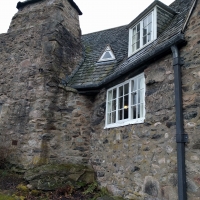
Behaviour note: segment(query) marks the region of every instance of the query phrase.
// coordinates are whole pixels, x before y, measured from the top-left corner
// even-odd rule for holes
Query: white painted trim
[[[134,124],[143,123],[145,119],[145,113],[146,115],[145,106],[145,93],[146,89],[144,73],[142,73],[126,81],[111,88],[107,90],[106,102],[105,125],[104,129],[109,128],[111,128],[123,126],[130,124]],[[142,104],[143,102],[143,110],[144,114],[143,117],[135,119],[129,119],[131,118],[131,84],[132,80],[137,80],[141,77],[144,78],[143,87],[144,91],[143,98]],[[123,86],[128,83],[129,83],[129,94],[128,99],[129,97],[129,102],[128,106],[130,109],[128,109],[129,118],[127,119],[122,120],[118,120],[119,102],[119,87]],[[113,89],[116,89],[116,112],[115,110],[116,116],[116,123],[107,124],[108,116],[108,93],[111,91],[113,91]],[[137,98],[135,106],[136,105],[138,105],[138,100]],[[141,91],[139,90],[138,89],[138,85],[137,86],[137,91]],[[138,116],[138,114],[135,115]],[[138,84],[138,80],[137,83]],[[112,100],[111,101],[112,103]]]
[[[152,42],[157,38],[157,13],[156,6],[149,12],[139,21],[129,28],[129,36],[128,53],[128,57],[132,56],[134,54],[143,48],[148,45]],[[147,42],[144,46],[143,43],[143,22],[142,24],[143,20],[151,13],[152,13],[152,34],[151,38],[152,37],[150,42]],[[132,34],[133,34],[132,32],[133,28],[139,24],[140,22],[140,48],[136,50],[133,53],[132,50]]]
[[[101,56],[98,61],[99,62],[105,61],[114,60],[116,59],[114,54],[110,46],[108,45],[104,50],[103,54]],[[103,59],[105,58],[103,58],[106,53],[106,52],[110,52],[109,53],[111,56],[111,58]]]

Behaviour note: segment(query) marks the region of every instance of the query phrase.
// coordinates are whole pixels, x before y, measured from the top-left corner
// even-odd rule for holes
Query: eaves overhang
[[[148,14],[155,6],[159,6],[160,7],[167,11],[173,15],[177,14],[172,8],[166,5],[158,0],[156,0],[151,4],[141,13],[132,21],[127,25],[127,28],[129,28],[136,24],[139,20]]]
[[[118,70],[117,70],[112,74],[108,76],[100,82],[96,84],[80,85],[73,85],[69,86],[72,87],[78,90],[79,91],[87,90],[100,89],[108,84],[113,81],[119,78],[124,75],[125,75],[131,71],[136,70],[145,65],[148,63],[155,61],[158,58],[160,58],[160,56],[171,51],[171,46],[175,44],[178,46],[182,46],[187,43],[186,42],[186,41],[183,34],[181,33],[178,34],[172,37],[166,41],[162,43],[154,49],[153,49],[148,53],[143,56],[139,59],[136,60],[132,62],[130,62],[130,57],[123,63],[120,65],[124,65]]]
[[[35,3],[42,1],[44,0],[27,0],[23,2],[20,2],[20,0],[17,4],[16,8],[18,9],[22,8],[27,5]],[[78,6],[77,5],[73,0],[68,0],[68,1],[75,10],[76,8],[76,12],[77,11],[79,15],[82,15],[82,13]]]

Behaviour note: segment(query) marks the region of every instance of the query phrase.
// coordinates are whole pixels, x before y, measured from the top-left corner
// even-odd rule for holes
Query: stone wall
[[[101,93],[96,97],[93,111],[92,122],[91,145],[91,157],[90,161],[97,173],[97,177],[98,181],[102,187],[107,187],[107,189],[116,195],[122,196],[128,199],[159,199],[174,200],[178,199],[177,175],[176,134],[175,104],[174,87],[174,78],[172,53],[149,65],[144,71],[146,79],[146,95],[145,99],[146,105],[146,110],[145,123],[142,124],[130,125],[118,128],[104,129],[105,123],[105,119],[101,116],[105,116],[105,110],[106,88],[102,89]],[[200,137],[199,133],[200,113],[199,109],[200,105],[199,97],[200,88],[200,84],[199,80],[200,76],[200,40],[199,42],[200,34],[199,26],[200,14],[200,3],[199,0],[189,21],[185,35],[186,35],[187,45],[181,48],[181,58],[183,62],[182,69],[182,84],[183,92],[184,124],[185,133],[189,134],[189,141],[186,145],[187,185],[188,199],[195,200],[199,199],[200,193]]]
[[[78,13],[67,1],[61,0],[46,0],[39,3],[28,5],[18,12],[14,17],[9,30],[9,33],[0,35],[0,78],[1,82],[0,93],[1,114],[0,115],[0,146],[7,151],[9,161],[15,165],[22,168],[28,168],[43,164],[52,163],[72,163],[87,164],[89,153],[89,125],[91,101],[90,99],[80,95],[72,88],[65,87],[66,83],[64,81],[81,60],[82,48],[80,42],[80,29],[78,26]],[[70,15],[66,14],[65,10],[70,10]]]

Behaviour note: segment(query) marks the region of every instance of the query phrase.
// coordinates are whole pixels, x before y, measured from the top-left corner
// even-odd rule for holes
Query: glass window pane
[[[140,89],[144,88],[144,80],[145,82],[144,77],[139,77],[138,80],[138,89]]]
[[[140,31],[140,22],[137,26],[137,32]]]
[[[136,49],[136,44],[133,44],[132,47],[132,51],[133,53]]]
[[[108,92],[108,100],[109,102],[112,98],[112,90]]]
[[[135,34],[132,38],[132,44],[136,43],[136,36]]]
[[[151,33],[149,33],[148,36],[148,42],[152,41],[151,40]]]
[[[111,112],[111,102],[108,102],[107,107],[107,112]]]
[[[148,23],[151,23],[152,21],[152,14],[151,12],[148,16]]]
[[[137,27],[133,28],[133,35],[137,34],[136,33],[136,28]]]
[[[140,118],[141,117],[140,110],[140,104],[136,106],[138,106],[137,112],[138,110],[138,114],[137,118]]]
[[[119,110],[118,113],[118,120],[122,120],[123,118],[123,110]]]
[[[138,91],[138,103],[140,103],[141,98],[140,91]]]
[[[111,113],[108,113],[107,116],[107,124],[111,124]]]
[[[137,44],[137,48],[135,49],[139,49],[140,47],[140,41],[138,41]]]
[[[129,93],[129,83],[128,83],[124,85],[124,95]]]
[[[112,58],[111,54],[108,52],[106,52],[102,58],[103,59],[105,59]]]
[[[124,109],[124,119],[128,119],[128,109]]]
[[[123,97],[119,98],[119,109],[122,109],[123,107]]]
[[[132,106],[131,111],[131,119],[136,119],[136,106]]]
[[[119,88],[119,96],[123,96],[123,86],[122,86],[120,87]]]
[[[143,39],[143,44],[144,46],[147,42],[147,36],[144,36]]]
[[[113,99],[116,99],[116,89],[113,89]]]
[[[129,102],[128,101],[129,99],[127,94],[125,97],[124,95],[124,104],[123,108],[128,108]]]
[[[116,100],[113,100],[112,103],[112,111],[115,111],[116,109]]]
[[[140,32],[138,32],[137,35],[137,40],[140,40]]]
[[[131,94],[131,105],[135,105],[136,103],[136,96],[137,98],[136,92],[135,92]]]
[[[148,17],[144,19],[143,23],[143,27],[146,27],[147,25],[147,21]]]
[[[131,82],[131,91],[135,91],[137,88],[137,81],[133,80]]]
[[[116,112],[112,112],[112,123],[116,123]]]
[[[148,26],[148,33],[152,31],[152,24],[151,22]]]
[[[146,26],[143,30],[143,35],[144,37],[147,33],[147,28]]]
[[[140,116],[141,118],[144,117],[144,104],[142,104],[144,103],[140,104]]]

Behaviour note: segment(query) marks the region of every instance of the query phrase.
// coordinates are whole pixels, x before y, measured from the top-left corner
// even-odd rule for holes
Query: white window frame
[[[128,56],[130,56],[134,54],[138,51],[140,50],[152,42],[157,38],[157,6],[155,6],[152,10],[139,21],[132,26],[129,30],[129,41],[128,52]],[[151,40],[144,45],[143,44],[143,22],[149,14],[152,14],[152,31]],[[140,48],[139,48],[134,51],[132,51],[133,37],[133,30],[139,23],[140,25]]]
[[[106,61],[115,60],[115,57],[113,52],[110,46],[108,45],[105,49],[103,53],[98,61],[99,62]],[[104,56],[108,51],[111,56],[110,58],[105,58],[107,59],[103,58]]]
[[[134,124],[143,123],[145,119],[145,92],[146,90],[144,73],[142,73],[126,81],[111,88],[107,90],[106,107],[105,127],[106,128],[104,129],[109,128],[124,126],[130,124]],[[129,83],[128,94],[128,103],[127,107],[128,111],[128,118],[119,120],[119,111],[121,110],[125,110],[125,105],[123,105],[123,108],[120,108],[119,105],[120,101],[119,99],[123,96],[123,98],[127,95],[119,95],[119,89],[121,86],[125,86],[128,82]],[[110,115],[110,113],[115,113],[116,117],[116,121],[113,123],[108,123],[108,115]],[[116,98],[114,98],[112,97],[109,101],[109,93],[110,91],[114,91],[116,88]],[[133,115],[132,111],[133,107],[137,107],[136,112],[136,117],[135,119],[131,119],[132,114]],[[137,95],[135,96],[134,96],[136,100],[136,103],[130,103],[134,101],[132,101],[131,97],[136,91]],[[114,100],[116,102],[115,107],[116,105],[116,110],[114,111],[112,111],[112,107],[111,102],[113,103]],[[132,88],[132,82],[133,82],[137,81],[136,87],[137,87],[134,91]],[[137,119],[138,113],[138,107],[143,114],[143,116],[138,118]],[[142,78],[142,87],[141,84],[139,89],[138,86],[139,88],[138,80],[141,80]],[[140,102],[138,102],[138,100],[139,96],[141,97]],[[138,92],[140,92],[140,95],[139,94],[138,96]],[[142,105],[140,108],[139,105]],[[110,104],[110,108],[109,106]]]

